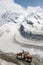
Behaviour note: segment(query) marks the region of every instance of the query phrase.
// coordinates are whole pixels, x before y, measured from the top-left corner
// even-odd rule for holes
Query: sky
[[[14,0],[15,2],[16,3],[26,8],[26,7],[31,6],[39,6],[43,8],[43,0]]]

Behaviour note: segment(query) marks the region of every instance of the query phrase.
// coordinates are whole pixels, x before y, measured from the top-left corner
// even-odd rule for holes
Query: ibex
[[[25,55],[25,60],[29,62],[32,62],[32,56],[30,55]]]
[[[26,57],[24,56],[30,54],[25,51],[25,53],[23,49],[23,52],[15,54],[17,55],[17,59],[18,58],[24,59]]]
[[[18,55],[16,57],[20,59],[23,59],[29,62],[32,62],[32,56],[27,52],[25,50],[25,53],[23,49],[23,52],[15,54]]]

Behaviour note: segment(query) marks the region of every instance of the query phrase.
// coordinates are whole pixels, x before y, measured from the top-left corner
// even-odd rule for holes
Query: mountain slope
[[[29,54],[37,54],[43,57],[43,9],[40,7],[39,6],[35,7],[27,7],[27,9],[26,9],[19,5],[14,2],[12,1],[14,0],[8,0],[4,1],[6,0],[1,0],[0,3],[1,8],[0,9],[0,50],[4,51],[5,52],[12,52],[16,53],[22,51],[22,49],[27,50],[29,52],[31,53]],[[3,7],[2,5],[3,3]]]
[[[37,41],[31,40],[28,40],[21,35],[19,31],[20,26],[18,26],[18,24],[10,22],[10,23],[4,25],[0,27],[0,32],[1,30],[0,35],[0,50],[7,53],[7,52],[11,52],[16,53],[22,51],[22,49],[26,50],[27,51],[31,53],[29,54],[34,54],[32,55],[37,54],[42,57],[43,57],[43,46],[40,42],[39,44]],[[37,44],[35,43],[37,42]],[[32,47],[32,45],[33,45],[33,46]],[[30,46],[30,47],[29,48],[29,46]],[[39,55],[39,53],[40,53],[40,54]]]

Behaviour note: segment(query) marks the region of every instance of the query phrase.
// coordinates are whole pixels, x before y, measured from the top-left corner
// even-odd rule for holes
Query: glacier
[[[15,53],[22,52],[22,50],[27,51],[32,55],[39,55],[42,59],[43,57],[43,10],[40,6],[34,7],[32,7],[28,6],[27,9],[26,9],[19,5],[15,3],[13,3],[13,0],[5,0],[7,1],[3,0],[1,1],[0,2],[0,7],[1,5],[0,10],[0,51],[2,51],[6,53],[11,53],[9,52]],[[3,7],[2,5],[3,3]]]

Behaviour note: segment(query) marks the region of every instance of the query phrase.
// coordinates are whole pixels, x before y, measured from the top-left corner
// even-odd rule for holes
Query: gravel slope
[[[12,53],[2,53],[4,52],[0,53],[0,65],[43,65],[43,59],[42,59],[37,55],[33,55],[32,62],[31,63],[21,60],[20,60],[16,58],[16,54]]]

